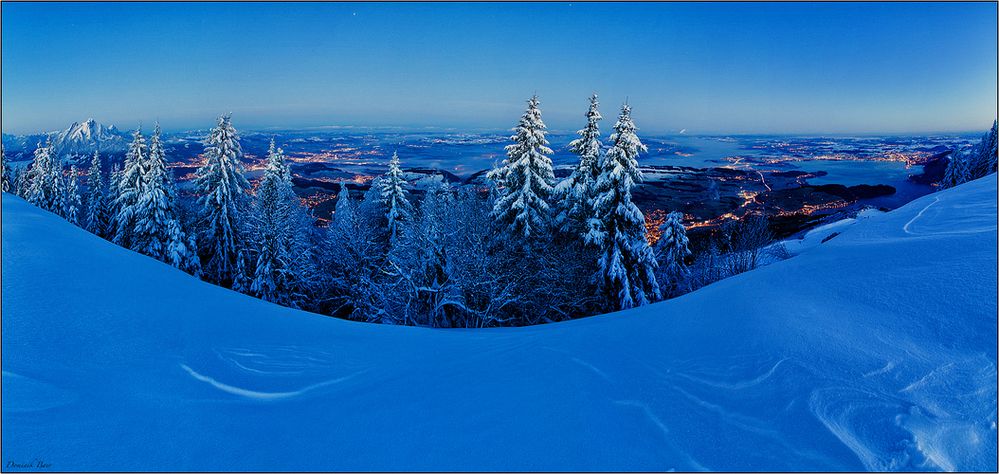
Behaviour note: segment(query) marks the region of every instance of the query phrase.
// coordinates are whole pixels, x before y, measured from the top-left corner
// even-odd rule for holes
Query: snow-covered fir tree
[[[179,219],[169,221],[167,232],[168,238],[168,244],[166,250],[165,261],[171,265],[194,276],[201,276],[201,267],[198,255],[196,242],[193,233],[186,233],[183,229]]]
[[[598,110],[599,103],[595,93],[590,98],[590,106],[586,114],[587,122],[586,126],[577,132],[581,137],[569,143],[570,150],[579,156],[580,160],[577,166],[570,175],[555,186],[555,197],[558,209],[554,222],[561,233],[581,235],[585,232],[587,223],[592,213],[592,196],[595,183],[600,171],[600,162],[602,150],[602,144],[600,140],[599,122],[602,118]]]
[[[686,230],[682,222],[683,214],[675,211],[669,213],[660,228],[661,234],[655,248],[659,264],[659,277],[660,287],[664,293],[675,296],[682,291],[682,286],[689,274],[685,259],[691,253],[688,248],[689,241],[686,234]]]
[[[51,170],[52,174],[51,182],[55,185],[54,193],[56,200],[53,212],[64,218],[67,217],[68,208],[67,179],[63,171],[63,161],[57,157],[53,158],[54,165]]]
[[[28,189],[30,185],[29,176],[29,167],[24,167],[19,171],[15,170],[12,181],[13,191],[16,195],[24,199],[27,199],[28,193]]]
[[[24,186],[22,176],[24,173],[17,168],[11,167],[10,172],[10,177],[11,187],[10,192],[16,195],[23,197]]]
[[[136,129],[133,133],[133,139],[129,146],[121,172],[118,177],[115,198],[115,223],[114,242],[126,248],[135,249],[137,243],[135,239],[138,221],[138,203],[146,187],[145,180],[147,173],[148,147],[140,129]]]
[[[117,232],[118,196],[120,195],[122,171],[120,163],[114,163],[111,168],[108,178],[108,186],[107,199],[108,211],[110,218],[105,237],[109,240],[114,241],[114,237]]]
[[[386,225],[390,242],[395,242],[399,235],[401,224],[412,216],[412,206],[407,197],[406,182],[403,178],[400,159],[395,151],[389,162],[389,169],[380,182],[381,197],[386,209]]]
[[[231,122],[230,113],[219,117],[217,124],[208,137],[205,150],[205,164],[198,170],[195,185],[200,210],[199,217],[199,249],[205,256],[203,270],[208,278],[223,285],[231,283],[236,275],[237,256],[242,248],[243,230],[241,226],[246,206],[246,195],[249,184],[243,174],[244,168],[240,161],[242,152],[237,133]]]
[[[49,142],[44,147],[40,142],[34,153],[33,161],[24,178],[27,182],[26,198],[32,204],[40,208],[55,212],[60,201],[59,190],[59,183],[55,180],[56,174],[55,169],[57,165],[52,154],[52,149]]]
[[[245,250],[238,250],[235,258],[236,262],[232,274],[232,281],[231,288],[236,291],[242,293],[249,294],[251,290],[252,278],[247,262],[249,260]]]
[[[108,202],[107,189],[101,168],[102,168],[101,159],[98,151],[95,151],[93,155],[88,173],[88,189],[87,208],[85,226],[86,230],[98,236],[107,238],[108,234],[108,227],[111,221],[110,211]]]
[[[166,165],[166,157],[161,138],[161,130],[157,123],[150,139],[148,151],[143,168],[144,174],[139,181],[140,188],[138,198],[135,202],[132,212],[135,224],[132,239],[132,249],[162,261],[167,261],[170,242],[171,223],[177,220],[175,209],[175,198],[172,179]]]
[[[78,185],[78,174],[76,166],[72,164],[69,174],[65,179],[66,182],[64,194],[64,215],[67,221],[75,225],[80,225],[80,214],[82,206]]]
[[[968,180],[968,171],[967,158],[959,148],[955,148],[950,154],[944,176],[940,184],[945,188],[953,187]]]
[[[284,160],[283,151],[275,148],[274,140],[271,140],[264,175],[256,190],[253,206],[253,250],[256,255],[255,268],[249,290],[255,295],[265,300],[288,306],[297,307],[304,296],[300,291],[300,281],[292,252],[305,249],[296,249],[293,243],[298,230],[293,212],[299,201],[292,188],[290,170]]]
[[[0,144],[0,189],[4,192],[11,192],[12,188],[11,174],[11,170],[2,144]]]
[[[997,146],[999,146],[999,137],[997,137],[997,123],[994,121],[992,128],[983,138],[980,147],[979,169],[978,171],[981,177],[997,171]]]
[[[600,174],[597,179],[593,204],[595,217],[590,220],[590,229],[586,236],[587,242],[595,245],[600,249],[599,268],[596,278],[600,288],[613,307],[623,309],[645,304],[660,297],[660,292],[655,276],[656,263],[653,252],[647,241],[644,215],[632,201],[631,194],[632,187],[643,179],[637,160],[639,153],[647,150],[636,135],[636,128],[631,118],[631,108],[625,103],[614,127],[615,133],[610,136],[612,146],[603,159]]]
[[[542,120],[538,97],[535,95],[529,100],[527,109],[514,130],[516,134],[510,138],[516,143],[506,146],[507,157],[503,162],[502,166],[491,171],[487,175],[497,188],[499,195],[492,212],[494,219],[512,234],[526,237],[546,233],[550,226],[551,216],[550,200],[554,189],[554,174],[551,160],[547,155],[554,153],[548,146],[546,126]]]

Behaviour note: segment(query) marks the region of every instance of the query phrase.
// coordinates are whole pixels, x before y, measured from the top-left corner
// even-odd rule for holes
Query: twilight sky
[[[833,133],[985,130],[997,115],[997,4],[981,3],[654,4],[562,3],[523,4],[123,3],[3,3],[2,8],[2,126],[5,134],[60,129],[88,117],[126,128],[159,120],[166,130],[208,127],[221,112],[231,111],[238,129],[337,125],[505,129],[514,126],[528,97],[537,91],[550,130],[574,130],[582,126],[590,92],[600,93],[606,129],[627,97],[638,126],[647,133]]]

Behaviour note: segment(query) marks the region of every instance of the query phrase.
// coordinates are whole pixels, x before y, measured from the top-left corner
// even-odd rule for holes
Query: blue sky
[[[637,126],[650,133],[828,133],[941,131],[986,129],[997,114],[997,15],[995,3],[632,4],[590,3],[496,4],[395,4],[3,3],[2,8],[2,131],[20,133],[62,128],[86,117],[127,128],[159,120],[166,130],[208,127],[219,113],[232,110],[238,128],[297,127],[336,125],[505,129],[514,125],[530,95],[537,92],[550,129],[571,130],[581,127],[589,93],[599,92],[608,123],[626,98],[633,107]]]

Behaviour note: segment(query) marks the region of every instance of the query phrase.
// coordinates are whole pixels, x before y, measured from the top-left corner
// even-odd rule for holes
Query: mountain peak
[[[75,122],[66,129],[58,133],[53,141],[60,153],[90,152],[97,149],[116,148],[124,145],[126,137],[113,126],[106,126],[98,122],[92,116],[81,122]]]

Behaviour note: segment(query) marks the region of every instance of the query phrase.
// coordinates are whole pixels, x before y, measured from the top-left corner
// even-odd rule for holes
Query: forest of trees
[[[629,308],[676,296],[760,265],[773,240],[765,215],[750,215],[723,225],[700,254],[692,255],[680,212],[668,213],[655,246],[648,242],[644,215],[632,201],[632,188],[643,180],[637,159],[646,148],[639,139],[629,105],[623,105],[606,143],[601,141],[599,102],[593,95],[580,136],[569,145],[580,161],[567,178],[556,181],[538,97],[532,97],[512,136],[502,164],[488,173],[489,189],[435,182],[417,203],[409,189],[398,154],[393,153],[388,169],[363,195],[355,195],[341,182],[331,223],[322,229],[292,189],[292,172],[282,149],[271,142],[262,179],[253,187],[245,176],[238,134],[228,114],[220,117],[206,140],[202,164],[193,183],[197,202],[180,202],[157,125],[149,139],[136,129],[123,163],[105,171],[102,157],[94,152],[87,175],[85,199],[81,196],[76,166],[67,171],[49,143],[37,147],[32,163],[21,172],[13,172],[1,148],[3,192],[11,192],[107,240],[157,259],[207,281],[281,305],[362,321],[438,327],[483,327],[539,324]],[[946,185],[954,185],[996,170],[996,126],[970,154],[953,154]]]

